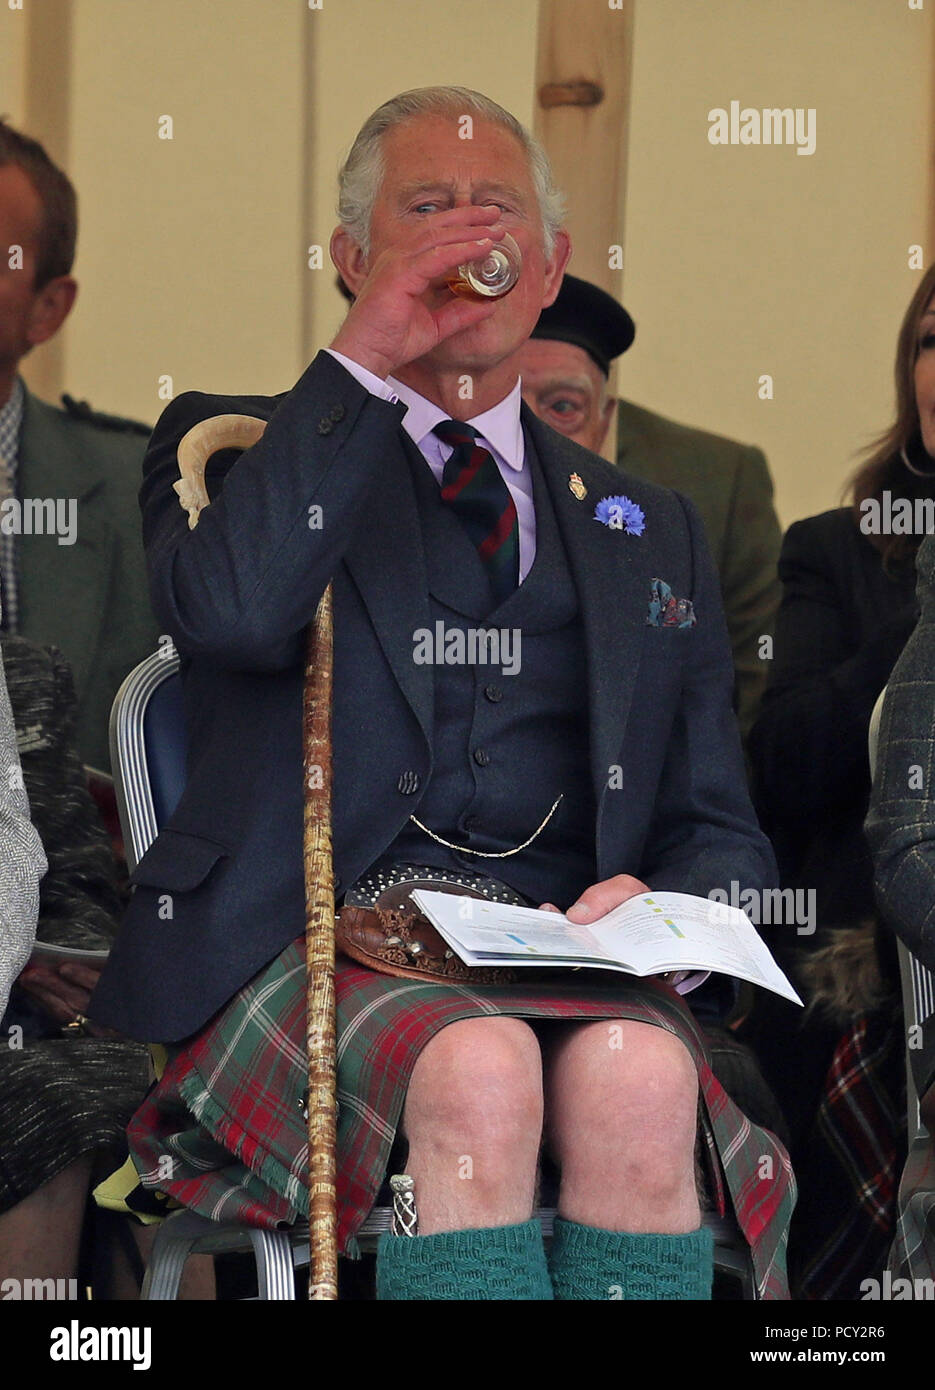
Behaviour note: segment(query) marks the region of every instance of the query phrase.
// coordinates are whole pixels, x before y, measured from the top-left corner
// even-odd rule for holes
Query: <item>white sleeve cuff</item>
[[[395,401],[397,398],[388,383],[346,356],[330,348],[324,349],[331,355],[370,393],[388,401]]]

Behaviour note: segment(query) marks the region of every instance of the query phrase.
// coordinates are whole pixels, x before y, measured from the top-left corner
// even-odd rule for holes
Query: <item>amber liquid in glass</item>
[[[447,279],[448,288],[456,295],[480,301],[491,298],[500,298],[511,292],[518,281],[521,267],[521,254],[518,246],[512,237],[506,235],[501,242],[495,243],[485,255],[472,262],[463,264]]]

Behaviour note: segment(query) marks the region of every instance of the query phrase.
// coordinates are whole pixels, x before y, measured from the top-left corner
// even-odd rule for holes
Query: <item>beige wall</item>
[[[326,244],[333,227],[337,171],[361,123],[382,101],[411,87],[450,83],[482,90],[530,125],[533,117],[537,0],[471,0],[470,5],[444,0],[326,0],[316,19],[316,42],[312,49],[312,86],[314,91],[312,220],[318,241]],[[318,342],[327,342],[343,315],[344,302],[332,287],[333,271],[314,285],[314,324]],[[482,42],[483,34],[507,34],[510,41]],[[469,17],[473,40],[464,30]]]
[[[529,122],[533,114],[537,0],[474,0],[470,8],[450,0],[322,0],[321,10],[288,0],[70,0],[68,36],[53,19],[61,0],[24,0],[25,13],[0,5],[0,108],[21,120],[44,111],[36,73],[64,63],[69,107],[46,134],[55,155],[66,159],[80,195],[79,299],[58,351],[34,353],[26,374],[50,394],[63,387],[101,407],[152,420],[160,412],[159,377],[171,375],[173,388],[265,392],[287,389],[344,312],[330,270],[309,271],[305,248],[326,243],[333,225],[335,171],[363,117],[394,91],[431,82],[456,82],[484,89]],[[919,273],[906,269],[906,247],[925,238],[927,152],[933,43],[932,0],[920,14],[901,0],[784,0],[782,5],[726,0],[637,0],[626,215],[611,236],[625,246],[625,298],[640,331],[619,375],[623,393],[679,419],[764,445],[771,460],[784,522],[834,504],[854,450],[888,419],[896,326]],[[750,106],[816,107],[817,151],[808,158],[783,147],[711,147],[706,112],[735,98]],[[774,376],[775,400],[757,400],[759,374]],[[161,115],[173,116],[174,140],[156,138]]]
[[[161,410],[160,377],[171,376],[172,388],[265,393],[288,389],[320,343],[328,341],[344,310],[328,261],[323,272],[308,269],[307,247],[327,244],[334,222],[335,172],[361,121],[381,101],[408,86],[454,82],[483,89],[531,121],[537,0],[474,0],[472,14],[477,33],[508,32],[511,43],[458,42],[464,12],[430,0],[325,0],[320,10],[289,0],[70,0],[71,31],[65,60],[72,98],[65,130],[42,132],[54,156],[65,161],[80,198],[79,299],[58,343],[31,354],[23,374],[48,396],[64,388],[104,409],[153,420]],[[0,108],[26,121],[25,68],[51,54],[55,31],[30,26],[29,6],[50,0],[25,0],[26,15],[0,8]],[[173,118],[173,140],[158,139],[158,121],[165,114]]]
[[[303,30],[309,19],[297,5],[236,0],[197,5],[184,0],[73,0],[71,7],[69,172],[79,192],[78,302],[64,330],[64,387],[100,407],[154,421],[163,406],[158,379],[170,375],[175,393],[188,389],[270,392],[291,385],[300,364],[304,262],[303,192],[304,136],[301,115],[304,92]],[[163,114],[173,117],[173,140],[158,139],[158,121]],[[26,374],[35,375],[41,365],[38,351]]]
[[[84,302],[74,320],[69,345],[70,381],[77,387],[149,419],[162,407],[156,389],[160,375],[171,374],[176,392],[186,389],[274,392],[291,384],[298,362],[303,277],[302,183],[303,15],[297,6],[238,0],[206,5],[174,0],[127,5],[119,0],[78,0],[74,24],[72,169],[82,200],[80,277]],[[163,114],[173,117],[173,140],[159,140],[156,123]]]
[[[761,444],[770,456],[784,522],[836,505],[855,450],[887,424],[892,405],[892,369],[898,324],[921,273],[907,269],[907,247],[926,238],[933,4],[912,12],[904,0],[789,0],[777,5],[738,0],[637,0],[628,200],[625,227],[625,301],[638,324],[638,336],[619,373],[620,391],[680,420]],[[790,147],[711,146],[706,113],[735,99],[751,106],[815,107],[818,145],[812,156],[798,156]],[[774,401],[757,400],[759,374],[774,375]]]
[[[22,123],[25,113],[25,85],[26,17],[23,12],[12,11],[5,5],[0,10],[0,113],[16,123]]]

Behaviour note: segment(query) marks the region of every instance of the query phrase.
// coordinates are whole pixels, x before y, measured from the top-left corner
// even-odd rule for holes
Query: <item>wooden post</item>
[[[926,182],[928,215],[927,242],[925,257],[926,265],[931,264],[935,258],[935,132],[935,78],[935,25],[932,25],[932,51],[929,72],[930,87],[929,94],[929,106],[930,118],[928,123],[929,145]]]
[[[20,22],[26,25],[23,130],[42,143],[51,159],[67,172],[69,168],[71,109],[72,14],[70,0],[45,0],[41,5],[31,4],[27,2],[22,13],[16,12]],[[30,390],[48,400],[55,400],[65,388],[65,342],[66,326],[24,359],[21,370]]]
[[[599,285],[621,301],[623,281],[619,258],[610,248],[623,249],[627,143],[633,36],[633,0],[622,0],[614,7],[604,0],[539,0],[534,131],[547,150],[554,169],[556,182],[566,195],[568,211],[566,222],[574,246],[569,272]],[[616,457],[615,420],[604,449],[608,458]],[[615,391],[616,373],[612,367],[609,389]]]
[[[605,0],[540,0],[536,76],[537,98],[534,129],[551,158],[557,181],[569,200],[567,224],[574,244],[571,271],[618,296],[622,288],[621,271],[610,268],[609,246],[622,245],[626,162],[626,137],[630,92],[633,16],[633,0],[622,0],[620,9],[611,9]]]

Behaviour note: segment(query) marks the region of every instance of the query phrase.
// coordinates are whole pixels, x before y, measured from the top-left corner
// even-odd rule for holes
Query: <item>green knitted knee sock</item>
[[[379,1241],[377,1263],[377,1298],[381,1300],[437,1300],[478,1301],[501,1300],[549,1300],[553,1298],[539,1221],[501,1227],[465,1230],[413,1237],[384,1234]]]
[[[549,1262],[555,1299],[569,1300],[710,1300],[713,1275],[713,1236],[704,1228],[678,1235],[621,1233],[603,1230],[556,1218]]]

